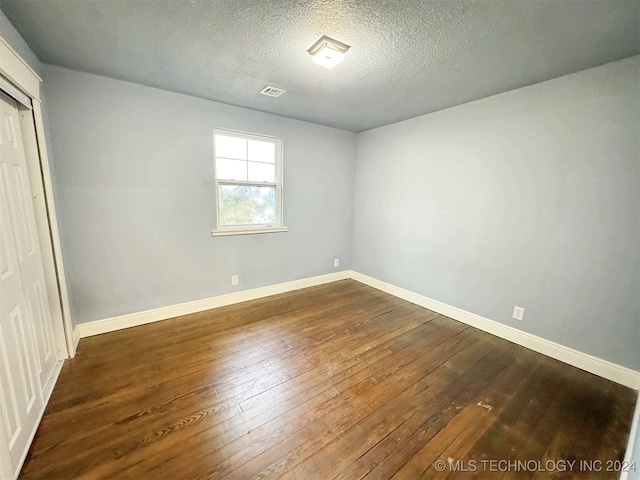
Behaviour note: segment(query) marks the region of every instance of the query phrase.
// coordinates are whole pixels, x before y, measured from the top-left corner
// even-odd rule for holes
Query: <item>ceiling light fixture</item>
[[[308,50],[309,54],[313,56],[313,62],[328,68],[332,68],[343,60],[345,55],[351,46],[347,45],[324,35]]]

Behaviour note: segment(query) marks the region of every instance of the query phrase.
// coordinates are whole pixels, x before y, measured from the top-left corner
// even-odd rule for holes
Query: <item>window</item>
[[[211,233],[215,236],[220,235],[247,234],[287,231],[282,222],[282,140],[277,138],[231,131],[214,129],[214,160],[216,203],[216,229]]]

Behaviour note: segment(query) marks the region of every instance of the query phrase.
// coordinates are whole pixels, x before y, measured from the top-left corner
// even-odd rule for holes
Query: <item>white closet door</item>
[[[0,397],[1,435],[5,435],[14,474],[22,464],[44,408],[43,387],[49,381],[56,364],[51,318],[45,288],[45,282],[25,155],[21,136],[19,112],[15,101],[0,92]],[[0,439],[0,444],[5,443],[5,439]]]

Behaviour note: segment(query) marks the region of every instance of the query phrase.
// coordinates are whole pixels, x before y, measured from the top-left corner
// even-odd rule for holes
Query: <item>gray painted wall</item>
[[[640,134],[640,56],[359,134],[357,138],[357,157],[353,241],[353,269],[364,274],[593,355],[640,370],[640,198],[639,194]],[[515,304],[527,308],[523,324],[510,318]]]
[[[347,132],[44,64],[45,89],[49,103],[55,163],[52,170],[73,319],[78,323],[90,321],[333,272],[350,266],[353,185],[355,168],[355,134]],[[284,141],[284,218],[288,233],[236,236],[212,238],[215,202],[213,186],[212,130],[215,126],[281,137]],[[231,287],[232,274],[239,274],[240,285]],[[340,258],[340,269],[333,268],[333,258]]]

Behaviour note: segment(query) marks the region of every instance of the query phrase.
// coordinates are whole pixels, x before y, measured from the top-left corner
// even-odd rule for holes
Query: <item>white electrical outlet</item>
[[[231,280],[231,284],[234,285],[238,285],[239,281],[239,276],[237,275],[232,275]]]
[[[335,258],[337,259],[334,259],[334,267],[338,267],[339,265],[339,259]]]
[[[525,310],[523,307],[515,306],[514,307],[512,318],[521,321],[523,321]]]

